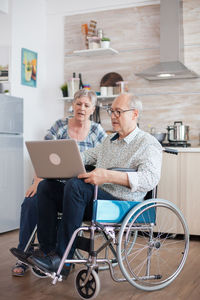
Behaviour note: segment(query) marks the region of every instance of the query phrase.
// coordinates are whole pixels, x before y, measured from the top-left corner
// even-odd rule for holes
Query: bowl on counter
[[[166,133],[156,132],[155,133],[151,133],[152,137],[153,136],[161,143],[165,140],[166,136]]]

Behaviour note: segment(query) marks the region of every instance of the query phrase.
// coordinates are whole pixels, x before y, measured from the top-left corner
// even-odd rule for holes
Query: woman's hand
[[[33,183],[26,192],[25,196],[28,197],[32,197],[36,194],[37,190],[37,189],[39,182],[43,180],[42,178],[38,178],[37,176],[34,176],[34,179]]]
[[[108,181],[109,176],[108,175],[109,171],[105,169],[101,168],[97,168],[92,171],[88,173],[85,173],[78,175],[79,180],[80,179],[84,179],[84,182],[87,183],[93,184],[95,185],[99,185],[103,184],[110,181]]]

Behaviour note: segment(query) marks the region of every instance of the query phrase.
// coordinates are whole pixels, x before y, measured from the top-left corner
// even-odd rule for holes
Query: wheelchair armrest
[[[131,168],[123,168],[113,167],[111,168],[107,168],[107,170],[111,170],[125,172],[135,172],[138,170]],[[94,192],[94,200],[98,199],[97,198],[98,190],[98,185],[95,185]]]
[[[147,192],[146,197],[145,195],[144,200],[147,200],[153,198],[157,198],[157,186],[152,190]],[[108,168],[108,170],[112,170],[124,172],[137,172],[137,169],[125,168],[119,168],[115,167],[117,168]]]
[[[136,172],[137,170],[138,169],[128,168],[124,168],[112,167],[114,168],[109,168],[106,170],[111,170],[125,172]]]

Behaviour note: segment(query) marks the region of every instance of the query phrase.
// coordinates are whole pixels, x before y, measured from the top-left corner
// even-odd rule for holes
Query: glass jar
[[[89,49],[95,49],[100,48],[100,38],[96,36],[91,36],[93,37],[88,37]]]
[[[119,93],[124,93],[128,92],[128,82],[126,81],[120,81],[116,82],[116,84],[119,88],[118,89]]]

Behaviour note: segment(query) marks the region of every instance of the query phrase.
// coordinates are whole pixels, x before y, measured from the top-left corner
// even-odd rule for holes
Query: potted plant
[[[8,89],[5,89],[4,92],[4,94],[9,95],[10,94]]]
[[[68,87],[67,83],[65,83],[60,87],[63,95],[63,97],[67,97],[68,95]]]
[[[101,42],[101,48],[109,48],[110,46],[110,39],[106,37],[104,37],[102,38],[100,44]]]

